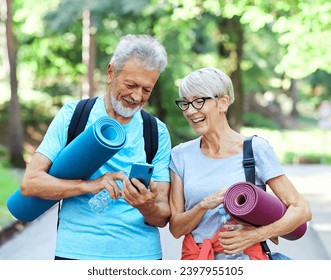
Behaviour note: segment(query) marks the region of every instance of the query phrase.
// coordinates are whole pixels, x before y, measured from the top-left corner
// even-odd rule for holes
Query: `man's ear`
[[[114,75],[114,67],[113,65],[109,63],[107,66],[106,78],[107,84],[109,84],[113,81]]]

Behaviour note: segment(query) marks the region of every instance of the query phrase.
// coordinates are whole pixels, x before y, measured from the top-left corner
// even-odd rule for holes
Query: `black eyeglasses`
[[[199,110],[202,109],[205,103],[205,101],[209,99],[214,99],[211,97],[203,97],[195,99],[190,102],[191,101],[181,100],[176,100],[175,102],[179,109],[183,111],[186,111],[189,107],[190,103],[195,109]]]

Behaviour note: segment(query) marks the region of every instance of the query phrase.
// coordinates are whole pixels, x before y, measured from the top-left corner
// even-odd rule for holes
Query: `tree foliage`
[[[84,10],[90,11],[94,21],[93,30],[96,40],[96,56],[94,76],[97,94],[103,94],[106,86],[105,73],[108,62],[120,37],[129,33],[140,34],[145,33],[155,35],[165,46],[168,53],[168,67],[160,77],[147,108],[168,124],[174,145],[194,136],[174,102],[177,97],[178,86],[181,78],[190,72],[200,67],[213,66],[221,69],[230,75],[236,85],[237,107],[233,114],[236,126],[240,127],[245,120],[244,113],[248,95],[260,96],[261,101],[267,92],[272,93],[284,112],[289,111],[287,103],[296,102],[290,93],[293,80],[298,80],[297,96],[301,102],[305,101],[312,104],[311,111],[323,99],[331,97],[331,84],[330,79],[331,67],[329,51],[331,26],[331,3],[327,0],[306,1],[302,0],[222,0],[218,1],[212,0],[101,0],[97,1],[77,0],[57,0],[41,3],[31,0],[14,0],[13,28],[18,41],[18,67],[21,88],[19,94],[22,97],[26,88],[50,98],[55,106],[61,106],[67,98],[79,98],[81,94],[81,85],[86,68],[82,60],[82,14]],[[0,89],[4,88],[1,80]]]

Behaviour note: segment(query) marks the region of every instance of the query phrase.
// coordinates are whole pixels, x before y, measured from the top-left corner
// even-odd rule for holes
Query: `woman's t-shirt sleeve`
[[[263,181],[264,185],[268,180],[279,176],[285,174],[282,167],[272,147],[268,142],[268,141],[262,138],[258,137],[254,137],[252,142],[252,146],[255,160],[256,172],[257,176]]]

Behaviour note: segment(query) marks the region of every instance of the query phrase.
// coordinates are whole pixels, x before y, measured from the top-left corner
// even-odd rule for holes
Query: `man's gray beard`
[[[115,100],[115,99],[112,93],[110,93],[110,99],[112,107],[115,112],[123,117],[127,118],[131,117],[141,109],[141,106],[139,106],[133,109],[124,107],[121,101]]]

